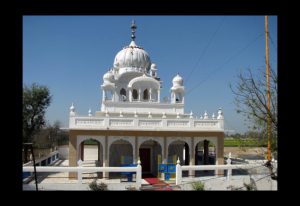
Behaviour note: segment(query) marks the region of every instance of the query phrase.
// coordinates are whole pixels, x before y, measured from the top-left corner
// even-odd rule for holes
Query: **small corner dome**
[[[134,41],[132,41],[129,46],[126,47],[119,51],[115,57],[113,66],[115,67],[113,68],[121,68],[132,67],[141,68],[147,71],[149,70],[151,65],[151,61],[149,56],[147,52],[142,48],[136,45]]]
[[[111,82],[113,80],[114,76],[111,71],[109,71],[103,75],[103,81],[106,82]]]
[[[152,63],[151,66],[151,70],[156,70],[156,64]]]
[[[183,79],[178,73],[173,79],[172,82],[174,87],[175,86],[183,86]]]

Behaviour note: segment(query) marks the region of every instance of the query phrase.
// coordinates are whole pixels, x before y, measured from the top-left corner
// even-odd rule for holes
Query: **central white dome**
[[[148,72],[150,68],[151,64],[151,61],[149,56],[147,52],[142,48],[137,46],[134,41],[131,41],[130,45],[129,46],[124,48],[120,51],[119,51],[115,57],[114,64],[114,68],[123,68],[130,67],[141,68],[146,72]]]

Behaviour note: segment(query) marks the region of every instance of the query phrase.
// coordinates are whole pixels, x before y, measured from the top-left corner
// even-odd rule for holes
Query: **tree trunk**
[[[28,162],[28,146],[26,145],[24,145],[24,161],[23,159],[24,163],[26,163]]]

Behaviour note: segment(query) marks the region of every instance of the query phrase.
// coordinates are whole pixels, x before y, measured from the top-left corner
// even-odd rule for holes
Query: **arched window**
[[[113,92],[109,90],[104,92],[106,93],[106,99],[104,100],[112,100],[113,94]]]
[[[182,97],[180,93],[176,93],[176,98],[175,96],[176,100],[176,103],[178,103],[182,102]]]
[[[144,100],[148,100],[149,98],[149,94],[148,89],[145,89],[143,93],[143,98]]]
[[[136,89],[133,89],[133,90],[132,94],[133,100],[137,100],[138,98],[138,93]]]
[[[120,91],[120,97],[122,101],[126,101],[126,91],[123,87]]]

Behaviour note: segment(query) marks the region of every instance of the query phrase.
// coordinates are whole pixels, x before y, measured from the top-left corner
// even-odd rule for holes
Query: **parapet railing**
[[[127,129],[131,128],[137,130],[145,129],[148,130],[168,130],[172,131],[173,130],[177,131],[179,127],[182,131],[197,131],[201,130],[206,131],[224,131],[223,119],[191,119],[193,118],[188,119],[184,119],[176,118],[178,119],[157,118],[152,117],[150,113],[148,118],[123,117],[124,114],[120,114],[122,117],[74,117],[70,118],[70,129],[82,129],[86,128],[103,129],[110,128]]]

